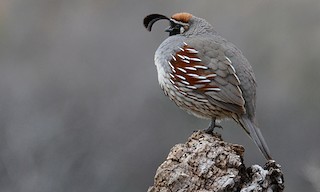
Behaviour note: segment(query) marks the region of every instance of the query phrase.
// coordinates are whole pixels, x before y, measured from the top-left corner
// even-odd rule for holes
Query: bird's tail
[[[259,148],[267,160],[272,160],[269,149],[262,134],[260,130],[249,118],[244,116],[239,119],[241,125],[252,139]]]

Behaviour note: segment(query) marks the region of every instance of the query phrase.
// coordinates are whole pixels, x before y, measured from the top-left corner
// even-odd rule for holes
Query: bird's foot
[[[223,129],[224,128],[220,125],[218,125],[215,123],[215,119],[213,120],[212,120],[208,128],[203,131],[208,134],[213,134],[214,133],[214,129],[217,128]]]

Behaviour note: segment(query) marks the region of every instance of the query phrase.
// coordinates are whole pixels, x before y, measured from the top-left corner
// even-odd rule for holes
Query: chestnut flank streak
[[[209,91],[219,91],[219,88],[213,81],[216,76],[216,74],[212,72],[209,68],[202,63],[201,59],[197,57],[197,50],[189,46],[185,43],[183,47],[179,47],[180,52],[179,50],[175,55],[171,55],[172,59],[167,63],[170,65],[172,72],[170,75],[170,82],[179,87],[177,83],[178,82],[182,83],[180,86],[191,89],[190,91],[206,92]]]

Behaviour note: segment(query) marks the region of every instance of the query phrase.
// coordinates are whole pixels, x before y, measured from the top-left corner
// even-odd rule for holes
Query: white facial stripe
[[[174,19],[171,19],[169,20],[177,24],[185,26],[189,26],[189,24],[179,21],[178,21]]]

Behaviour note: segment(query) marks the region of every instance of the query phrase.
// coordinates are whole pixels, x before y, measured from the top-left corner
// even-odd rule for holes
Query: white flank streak
[[[182,42],[185,43],[183,44],[187,46],[187,43],[186,42]]]
[[[201,62],[202,60],[198,58],[189,58],[190,60],[198,62]]]
[[[194,78],[205,80],[203,79],[208,79],[206,77],[202,76],[199,76],[197,77]]]
[[[175,84],[175,82],[171,79],[168,80],[173,84]]]
[[[182,81],[180,82],[186,85],[190,85],[191,84],[186,81]]]
[[[187,73],[187,71],[179,67],[177,67],[177,69],[184,73]]]
[[[185,59],[190,60],[190,58],[186,56],[184,56]]]
[[[188,60],[183,59],[182,61],[189,64],[191,62]]]
[[[204,70],[208,69],[208,67],[199,65],[196,65],[193,67],[201,69],[206,69]]]
[[[185,69],[196,71],[197,69],[193,67],[185,67]]]
[[[186,78],[180,75],[176,75],[177,77],[183,80],[186,80]]]
[[[235,74],[236,72],[233,66],[230,64],[229,66],[231,67],[234,72]]]
[[[241,95],[242,95],[242,92],[240,88],[239,87],[238,85],[237,87],[238,89]]]
[[[188,76],[195,77],[200,77],[196,74],[187,74]]]
[[[169,73],[169,74],[171,78],[175,78],[173,74],[171,73]]]
[[[205,88],[206,91],[221,91],[221,89],[219,88]]]
[[[189,76],[193,77],[197,79],[208,79],[206,77],[197,75],[198,74],[186,74]]]
[[[188,88],[193,89],[197,89],[197,87],[193,86],[185,86]]]
[[[205,77],[207,78],[214,77],[218,76],[215,74],[210,74]]]
[[[179,92],[184,95],[186,95],[188,94],[180,90]]]
[[[191,53],[198,53],[198,51],[194,49],[189,48],[185,49],[187,50]]]
[[[184,51],[184,49],[180,47],[178,48],[182,51]]]
[[[199,98],[195,97],[196,96],[189,95],[188,97],[195,100],[199,101]]]
[[[182,59],[185,59],[185,57],[179,54],[176,55]]]
[[[230,64],[232,64],[232,61],[227,57],[225,57]]]
[[[174,66],[172,65],[170,61],[167,61],[169,65],[173,70],[174,68]]]
[[[175,62],[176,60],[175,56],[171,54],[171,58],[172,57]]]
[[[235,77],[239,83],[240,85],[241,83],[237,75],[235,73],[234,75]]]
[[[199,80],[195,83],[210,83],[211,81],[212,80],[205,79],[203,80]]]
[[[179,90],[179,89],[175,84],[174,87],[175,89]]]
[[[194,96],[188,95],[188,97],[197,101],[204,102],[208,102],[208,100],[199,98]]]

